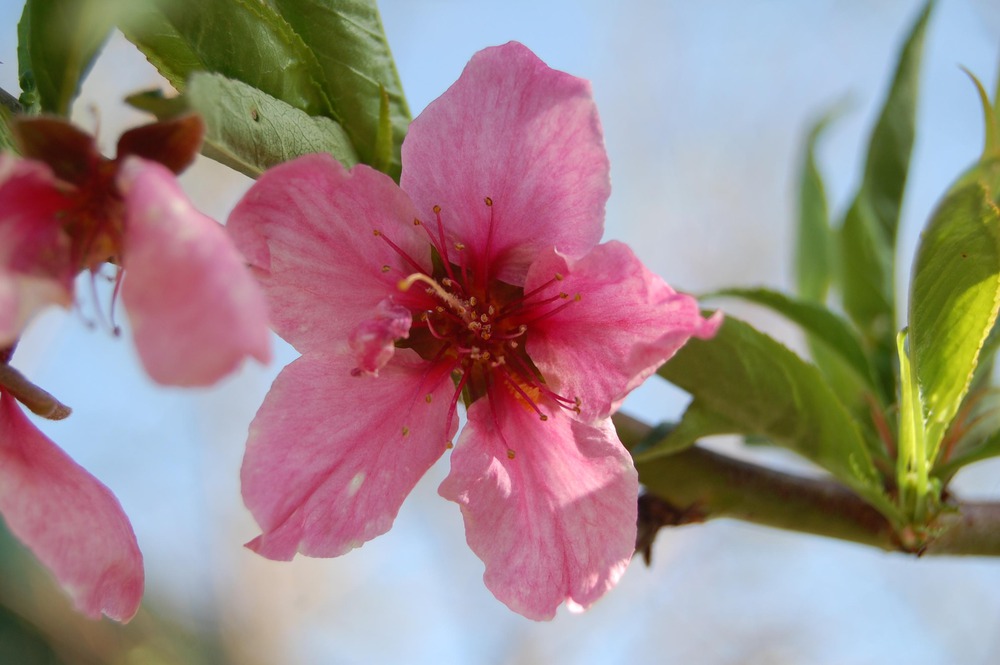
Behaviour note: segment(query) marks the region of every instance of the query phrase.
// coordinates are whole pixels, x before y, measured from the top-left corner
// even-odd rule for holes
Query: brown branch
[[[880,513],[848,489],[833,480],[801,477],[728,457],[696,445],[675,454],[641,461],[637,465],[640,478],[648,493],[640,499],[639,551],[646,555],[659,528],[719,518],[734,518],[762,525],[845,540],[885,550],[921,555],[961,555],[1000,556],[1000,503],[960,501],[952,497],[930,527],[932,535],[918,550],[906,544],[910,539],[901,537]],[[652,433],[652,428],[628,416],[616,413],[614,420],[622,441],[632,449]]]

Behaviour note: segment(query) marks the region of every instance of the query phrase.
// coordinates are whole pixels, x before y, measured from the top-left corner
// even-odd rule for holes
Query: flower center
[[[447,245],[439,206],[434,207],[437,224],[436,233],[417,219],[413,223],[425,227],[433,249],[433,270],[429,274],[380,232],[375,232],[392,245],[415,270],[399,281],[400,303],[413,312],[413,322],[408,339],[398,341],[397,346],[410,348],[436,365],[448,365],[456,385],[453,408],[461,396],[467,406],[481,397],[494,395],[499,390],[506,390],[544,421],[549,417],[543,410],[556,406],[579,412],[580,400],[559,395],[548,387],[545,380],[526,352],[526,345],[534,325],[580,300],[580,294],[572,296],[558,288],[564,276],[555,274],[545,283],[529,292],[495,278],[490,254],[493,232],[492,199],[486,197],[485,202],[490,209],[490,226],[485,253],[472,266],[465,245],[459,241]]]

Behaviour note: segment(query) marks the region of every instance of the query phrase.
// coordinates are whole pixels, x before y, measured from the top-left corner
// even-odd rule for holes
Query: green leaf
[[[984,161],[1000,157],[1000,112],[992,106],[987,93],[982,84],[972,72],[963,67],[963,71],[969,76],[977,91],[981,103],[984,120],[984,148],[980,160]]]
[[[865,169],[861,185],[841,227],[840,236],[842,268],[840,274],[844,307],[870,342],[879,349],[885,366],[890,366],[895,328],[894,256],[899,213],[907,177],[915,130],[915,112],[918,90],[920,61],[926,26],[933,2],[928,2],[916,22],[901,52],[893,82],[869,142]]]
[[[243,82],[311,115],[332,115],[332,108],[319,83],[321,72],[315,56],[296,33],[273,8],[257,0],[134,0],[120,26],[124,33],[177,90],[183,92],[188,79],[196,71],[214,72]]]
[[[670,428],[660,437],[649,443],[639,451],[635,451],[634,458],[637,464],[659,457],[676,453],[695,444],[698,440],[707,436],[738,433],[742,431],[739,425],[707,407],[696,398],[687,408],[680,422]]]
[[[182,99],[165,99],[147,95],[130,98],[130,102],[161,117],[170,117],[183,110],[193,110],[202,115],[206,124],[205,142],[202,148],[203,154],[247,175],[256,178],[267,168],[305,154],[320,152],[330,153],[349,168],[357,162],[357,157],[345,132],[335,121],[325,117],[313,117],[244,83],[215,74],[201,72],[193,74]]]
[[[871,391],[877,392],[872,370],[859,339],[847,322],[825,306],[815,302],[795,299],[779,292],[763,288],[730,288],[715,292],[706,297],[723,296],[736,297],[765,306],[779,313],[798,325],[809,334],[811,340],[822,344],[830,351],[836,354],[840,361],[855,373],[857,379]]]
[[[808,136],[799,183],[798,222],[795,262],[797,292],[803,299],[824,302],[830,284],[834,262],[833,232],[830,226],[828,206],[824,182],[816,163],[815,153],[818,140],[835,114],[830,112],[816,122]]]
[[[945,483],[949,482],[955,473],[961,468],[977,461],[1000,455],[1000,393],[995,389],[983,389],[976,395],[965,401],[959,415],[949,429],[942,444],[937,465],[933,468],[933,475]]]
[[[728,316],[716,336],[710,340],[691,340],[658,372],[663,377],[692,394],[700,408],[728,419],[740,428],[740,433],[770,437],[776,444],[789,448],[825,468],[890,519],[899,515],[885,492],[857,425],[817,370],[779,343],[743,322]]]
[[[69,114],[71,104],[79,92],[81,81],[88,71],[119,16],[122,6],[121,0],[27,0],[18,29],[19,72],[22,90],[22,103],[32,111],[40,110],[65,116]]]
[[[398,181],[400,172],[400,147],[410,120],[410,114],[394,62],[374,0],[269,0],[299,35],[315,55],[321,69],[320,80],[333,105],[336,119],[343,125],[355,146],[361,161],[386,172]],[[387,114],[383,113],[383,100],[388,103]],[[389,159],[386,167],[382,165],[387,152]],[[385,122],[392,128],[386,135]]]
[[[911,286],[909,320],[911,356],[923,406],[923,417],[927,431],[929,460],[934,460],[945,431],[957,412],[971,382],[980,354],[1000,310],[1000,211],[996,203],[1000,189],[1000,159],[977,166],[941,202],[923,233],[914,264]]]

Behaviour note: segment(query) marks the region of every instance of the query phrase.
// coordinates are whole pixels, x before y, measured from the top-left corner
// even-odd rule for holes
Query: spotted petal
[[[604,418],[616,409],[621,400],[666,361],[691,337],[709,338],[714,334],[720,322],[718,317],[703,319],[694,297],[676,292],[658,276],[648,271],[628,247],[617,241],[598,246],[581,260],[572,262],[550,249],[530,269],[525,287],[528,292],[559,275],[563,278],[552,287],[562,291],[571,298],[580,297],[552,315],[533,324],[527,344],[528,354],[547,381],[563,396],[580,399],[581,417],[586,421]]]
[[[346,350],[348,337],[364,322],[371,319],[379,303],[398,292],[398,281],[418,269],[430,271],[430,247],[425,233],[412,224],[416,214],[410,202],[389,177],[361,164],[348,171],[329,154],[306,155],[266,171],[232,212],[227,224],[228,232],[253,267],[269,299],[272,323],[277,333],[303,353],[313,349],[322,352]],[[402,253],[411,258],[416,265],[403,258]],[[400,255],[387,240],[399,247]]]
[[[336,557],[387,531],[407,494],[433,463],[442,455],[456,428],[455,422],[446,430],[447,416],[454,387],[447,372],[434,372],[410,350],[400,349],[376,377],[367,375],[351,376],[356,364],[353,356],[313,354],[299,358],[280,373],[251,425],[242,471],[243,498],[264,533],[247,545],[267,558],[288,560],[298,551],[309,556]]]
[[[529,264],[540,250],[554,246],[568,256],[579,257],[596,244],[602,236],[605,204],[610,192],[609,167],[603,137],[589,82],[550,68],[522,44],[511,42],[502,46],[486,49],[475,54],[456,83],[413,120],[402,148],[401,188],[409,194],[423,218],[433,218],[432,206],[441,205],[444,224],[455,240],[465,243],[473,253],[473,263],[490,266],[491,274],[513,284],[521,284]],[[492,198],[492,207],[485,206],[485,197]]]
[[[182,193],[172,173],[163,166],[137,157],[128,157],[120,170],[118,184],[125,199],[126,229],[124,259],[125,277],[122,296],[134,333],[138,353],[151,377],[160,383],[187,386],[212,384],[233,370],[249,355],[264,363],[271,359],[266,307],[261,292],[245,266],[244,261],[219,224],[196,210]]]
[[[120,621],[127,621],[136,613],[141,599],[144,579],[141,554],[128,519],[111,491],[78,465],[28,421],[14,399],[3,392],[0,396],[0,512],[9,528],[55,576],[72,597],[78,609],[89,616],[99,618],[101,613]]]
[[[618,582],[633,552],[635,543],[638,479],[630,458],[618,439],[609,419],[590,426],[557,411],[544,422],[515,398],[500,394],[489,402],[480,399],[471,406],[467,424],[452,455],[450,473],[439,488],[440,495],[461,505],[469,547],[487,564],[483,580],[495,596],[515,611],[535,620],[550,619],[564,600],[571,610],[584,610]]]

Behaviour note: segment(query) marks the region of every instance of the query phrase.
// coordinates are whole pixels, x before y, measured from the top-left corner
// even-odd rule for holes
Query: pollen
[[[410,433],[410,428],[406,426],[402,426],[402,436],[404,437],[408,437]]]
[[[433,395],[428,393],[425,397],[425,402],[429,404],[432,403],[433,399]]]

